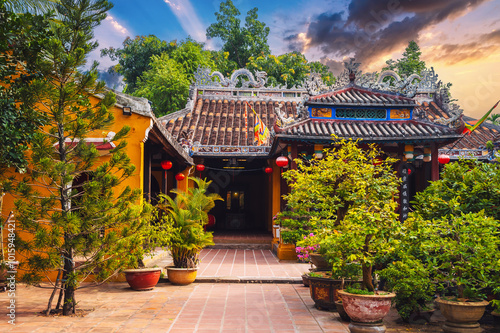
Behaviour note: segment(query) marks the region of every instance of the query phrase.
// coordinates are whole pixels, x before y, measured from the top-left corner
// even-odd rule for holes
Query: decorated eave
[[[108,89],[116,95],[116,101],[115,106],[123,110],[126,109],[131,113],[137,114],[145,117],[150,118],[150,125],[145,134],[144,142],[148,139],[162,146],[163,150],[176,160],[180,162],[186,161],[188,163],[193,164],[192,158],[190,157],[188,152],[173,138],[159,122],[152,111],[150,104],[147,99],[139,97],[134,97],[112,89]],[[97,98],[103,98],[105,95],[98,95]]]
[[[294,119],[279,117],[275,127],[276,137],[284,141],[303,141],[327,143],[333,137],[359,139],[369,143],[396,144],[400,143],[423,144],[435,143],[442,146],[452,142],[459,138],[463,127],[462,110],[445,98],[446,92],[440,91],[440,85],[433,71],[424,72],[421,76],[413,75],[408,78],[402,78],[392,71],[384,72],[378,75],[372,74],[363,74],[357,69],[360,65],[352,60],[346,66],[344,73],[338,78],[334,86],[326,87],[317,75],[305,84],[309,97],[305,99],[302,108]],[[433,101],[436,96],[440,97],[445,110],[446,117],[438,119],[430,117],[418,101]],[[392,80],[385,80],[390,76]]]

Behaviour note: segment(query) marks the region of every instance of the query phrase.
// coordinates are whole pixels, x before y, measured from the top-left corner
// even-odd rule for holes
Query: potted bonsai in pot
[[[435,310],[433,304],[436,288],[430,272],[423,264],[420,260],[408,256],[401,260],[395,261],[389,264],[388,267],[379,272],[380,277],[385,279],[387,283],[388,289],[392,290],[396,295],[393,302],[400,316],[404,322],[411,323],[424,323],[429,322],[431,317]]]
[[[484,298],[483,291],[485,287],[500,288],[499,222],[500,218],[500,165],[472,160],[459,160],[461,161],[446,165],[438,180],[433,182],[423,191],[417,194],[413,203],[415,210],[414,216],[405,222],[406,233],[419,241],[406,248],[412,249],[439,284],[444,295],[453,297],[441,298],[437,301],[442,313],[447,319],[444,330],[449,331],[468,330],[472,332],[481,331],[477,322],[481,317],[487,303],[479,300]],[[451,314],[461,308],[467,309],[467,313],[477,313],[474,317]],[[477,300],[481,302],[471,302]]]
[[[154,255],[154,251],[158,248],[168,246],[172,229],[171,225],[167,224],[159,223],[152,221],[148,221],[148,224],[144,228],[140,230],[140,236],[141,245],[137,247],[136,258],[137,256],[136,265],[132,268],[130,268],[123,271],[127,282],[133,290],[142,291],[152,290],[157,284],[161,276],[162,270],[160,267],[145,267],[143,260],[144,256],[149,255]]]
[[[339,140],[334,137],[334,148],[324,150],[324,158],[308,160],[296,159],[297,169],[283,173],[291,188],[290,193],[285,197],[290,208],[309,215],[309,223],[320,226],[315,232],[319,238],[319,248],[333,267],[332,272],[340,272],[350,265],[360,265],[363,277],[362,289],[375,295],[357,295],[343,291],[339,291],[346,311],[353,321],[350,326],[354,329],[360,322],[372,323],[381,321],[386,312],[378,314],[376,318],[369,313],[361,314],[355,313],[355,308],[364,308],[357,301],[368,298],[369,304],[379,300],[383,305],[365,307],[373,309],[383,308],[388,312],[393,294],[387,293],[383,295],[377,294],[372,280],[373,264],[379,257],[386,255],[394,250],[394,236],[398,231],[400,226],[396,212],[399,181],[392,167],[396,160],[389,157],[381,159],[381,151],[374,145],[369,144],[361,147],[358,141],[348,140]]]
[[[424,266],[431,271],[433,278],[437,281],[441,296],[436,301],[442,314],[447,320],[443,327],[444,332],[481,332],[479,322],[489,302],[485,301],[485,296],[483,292],[484,288],[498,288],[499,284],[500,258],[499,250],[500,246],[500,235],[499,222],[491,217],[485,216],[482,212],[464,214],[457,216],[451,215],[431,220],[425,220],[416,213],[405,222],[405,229],[408,234],[418,240],[420,249],[426,255],[421,257]]]
[[[213,237],[212,232],[205,231],[204,227],[208,222],[208,213],[215,205],[215,200],[223,200],[218,194],[206,192],[211,182],[197,178],[191,177],[189,178],[196,186],[187,190],[187,192],[176,190],[171,191],[177,196],[173,199],[165,195],[160,195],[160,199],[157,207],[161,215],[161,223],[171,227],[170,237],[167,245],[173,259],[173,266],[167,267],[167,273],[169,281],[174,284],[185,285],[192,283],[196,278],[199,260],[199,253],[206,246],[213,245]]]

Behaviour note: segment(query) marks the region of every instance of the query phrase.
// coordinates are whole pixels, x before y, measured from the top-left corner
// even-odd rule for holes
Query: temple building
[[[216,221],[215,230],[250,231],[271,232],[273,216],[285,207],[281,196],[287,192],[287,185],[279,175],[284,170],[275,164],[276,158],[283,155],[289,160],[288,167],[295,168],[295,158],[322,158],[322,149],[334,145],[337,139],[359,139],[361,144],[375,143],[388,155],[401,160],[395,167],[403,178],[400,214],[405,217],[409,208],[409,201],[415,192],[423,190],[429,181],[438,179],[440,167],[437,156],[442,152],[450,151],[453,159],[462,156],[487,158],[486,141],[496,141],[497,129],[486,126],[466,138],[462,138],[464,123],[462,111],[456,104],[450,103],[447,92],[432,69],[403,79],[390,70],[379,74],[364,74],[358,70],[359,64],[352,60],[345,63],[345,69],[332,87],[325,87],[318,75],[313,74],[299,87],[266,86],[266,72],[252,73],[245,69],[236,70],[229,79],[218,72],[211,73],[210,69],[199,69],[195,75],[196,81],[191,87],[188,101],[185,108],[157,120],[168,136],[180,143],[193,160],[192,165],[185,163],[184,175],[194,175],[212,180],[212,190],[224,198],[225,202],[219,202],[212,212]],[[150,161],[158,177],[153,181],[168,188],[174,177],[160,172],[159,163],[166,156],[158,156]],[[264,141],[255,140],[253,127],[256,123],[266,126],[270,134]],[[182,166],[177,166],[177,171],[181,171]]]

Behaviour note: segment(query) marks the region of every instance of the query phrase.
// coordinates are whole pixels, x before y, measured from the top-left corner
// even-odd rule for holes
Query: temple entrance
[[[205,160],[205,165],[207,165],[207,169],[202,176],[212,180],[210,190],[220,195],[225,201],[217,201],[215,208],[210,212],[215,218],[215,225],[211,228],[217,233],[245,234],[252,233],[271,233],[268,229],[268,224],[271,206],[269,188],[269,175],[264,172],[264,168],[266,164],[266,160],[262,159],[254,159],[250,161],[242,158],[236,159],[231,159]]]

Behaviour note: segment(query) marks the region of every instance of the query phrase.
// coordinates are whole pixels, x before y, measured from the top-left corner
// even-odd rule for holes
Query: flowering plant
[[[315,252],[319,249],[319,245],[317,243],[317,236],[315,236],[313,232],[308,235],[303,237],[303,239],[297,242],[297,245],[295,249],[297,254],[298,259],[302,261],[309,262],[309,254]]]

